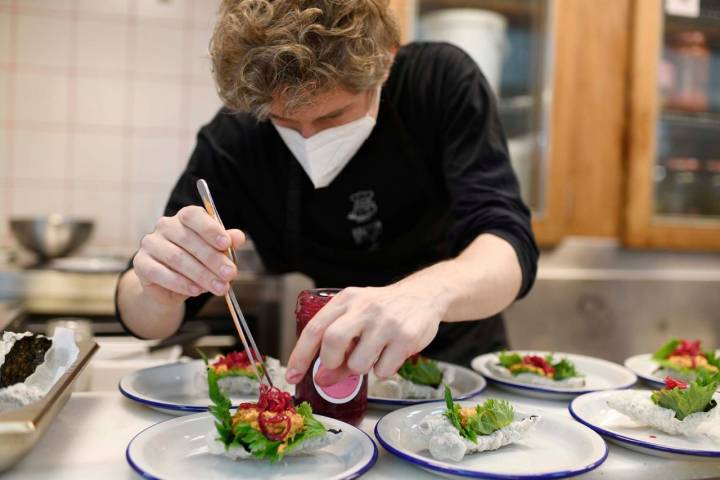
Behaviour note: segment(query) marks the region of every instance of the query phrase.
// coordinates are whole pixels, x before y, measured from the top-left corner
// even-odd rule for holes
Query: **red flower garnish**
[[[256,407],[262,411],[268,411],[276,413],[282,413],[289,409],[293,413],[295,412],[292,398],[290,394],[272,386],[272,388],[265,384],[260,384],[260,395]]]
[[[216,367],[223,365],[227,366],[228,369],[248,367],[251,364],[250,359],[246,351],[240,352],[231,352],[224,356],[219,357],[211,366]],[[264,355],[263,358],[264,361]]]
[[[665,384],[667,389],[671,390],[677,388],[681,389],[682,390],[686,389],[688,387],[688,383],[682,381],[668,376],[665,379]]]
[[[527,355],[522,359],[524,364],[533,366],[542,369],[545,374],[549,376],[554,375],[555,371],[554,367],[552,367],[546,359],[540,356],[536,355]]]
[[[691,341],[683,339],[680,343],[670,355],[671,356],[689,356],[693,357],[703,354],[700,346],[702,342],[699,340],[695,341]]]

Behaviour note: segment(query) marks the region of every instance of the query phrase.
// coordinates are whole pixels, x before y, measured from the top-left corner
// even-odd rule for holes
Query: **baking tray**
[[[79,354],[76,360],[42,400],[24,407],[0,413],[0,472],[8,470],[26,455],[39,440],[70,397],[73,385],[93,355],[98,350],[98,345],[93,341],[84,341],[78,343]]]

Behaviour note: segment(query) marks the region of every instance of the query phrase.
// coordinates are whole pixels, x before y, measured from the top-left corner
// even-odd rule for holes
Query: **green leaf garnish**
[[[464,426],[463,426],[460,413],[460,407],[454,403],[450,389],[446,385],[445,392],[446,410],[444,414],[458,430],[460,435],[473,442],[477,442],[477,435],[486,436],[511,424],[514,420],[514,409],[510,403],[504,400],[490,399],[486,400],[483,404],[476,405],[474,414],[469,416]]]
[[[668,358],[672,353],[680,344],[680,340],[675,337],[660,347],[653,355],[652,358],[655,360],[663,360]]]
[[[568,360],[569,359],[564,358],[557,363],[553,364],[550,356],[550,362],[555,370],[554,375],[554,380],[561,380],[565,379],[579,376],[576,371],[574,364]]]
[[[304,441],[311,438],[324,435],[326,432],[324,425],[313,416],[311,406],[305,401],[295,408],[297,412],[304,417],[304,429],[295,435],[288,443],[285,453],[289,453]]]
[[[499,362],[503,367],[508,368],[513,365],[517,364],[522,363],[522,358],[520,354],[514,353],[501,352],[499,356]]]
[[[261,432],[253,428],[247,423],[238,423],[234,428],[232,424],[231,403],[229,398],[223,394],[218,385],[218,375],[213,369],[209,367],[207,357],[201,354],[207,368],[209,396],[213,404],[208,409],[216,419],[215,426],[219,436],[218,439],[224,443],[226,450],[232,447],[242,447],[256,458],[269,460],[272,464],[279,460],[286,454],[294,449],[305,440],[322,435],[326,432],[325,426],[313,416],[311,407],[306,401],[296,407],[296,412],[303,416],[304,426],[302,430],[296,433],[294,437],[288,440],[287,446],[282,452],[278,449],[284,442],[270,440]]]
[[[443,376],[442,371],[438,368],[437,361],[421,357],[417,357],[416,361],[406,360],[398,371],[398,374],[405,379],[416,384],[431,386],[435,388],[441,384]]]
[[[232,425],[231,403],[230,399],[221,392],[218,383],[218,377],[214,370],[208,366],[208,359],[203,354],[203,361],[205,362],[208,378],[208,385],[209,397],[214,404],[208,408],[210,412],[216,419],[215,425],[219,435],[219,439],[228,447],[232,443],[235,438]]]
[[[682,420],[693,413],[706,412],[715,407],[717,402],[712,398],[720,383],[720,372],[713,375],[709,375],[704,371],[699,371],[697,379],[689,384],[687,388],[683,389],[679,388],[669,389],[665,388],[652,393],[651,399],[656,405],[673,410],[677,419]]]

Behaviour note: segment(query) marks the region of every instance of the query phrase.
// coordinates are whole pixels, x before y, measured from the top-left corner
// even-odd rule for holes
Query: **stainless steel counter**
[[[720,346],[720,254],[679,253],[625,250],[614,242],[605,240],[572,239],[561,246],[542,255],[537,282],[527,298],[516,303],[507,311],[506,318],[512,347],[574,352],[597,356],[620,362],[631,355],[654,351],[672,336],[701,339],[708,348]]]

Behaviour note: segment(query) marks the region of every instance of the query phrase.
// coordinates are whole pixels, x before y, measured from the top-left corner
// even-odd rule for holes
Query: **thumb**
[[[314,379],[317,384],[322,387],[327,387],[338,383],[351,375],[358,375],[347,367],[347,364],[344,364],[335,369],[326,369],[321,365]]]
[[[246,242],[246,236],[241,230],[237,229],[228,229],[227,232],[231,239],[232,243],[232,249],[236,249]]]

